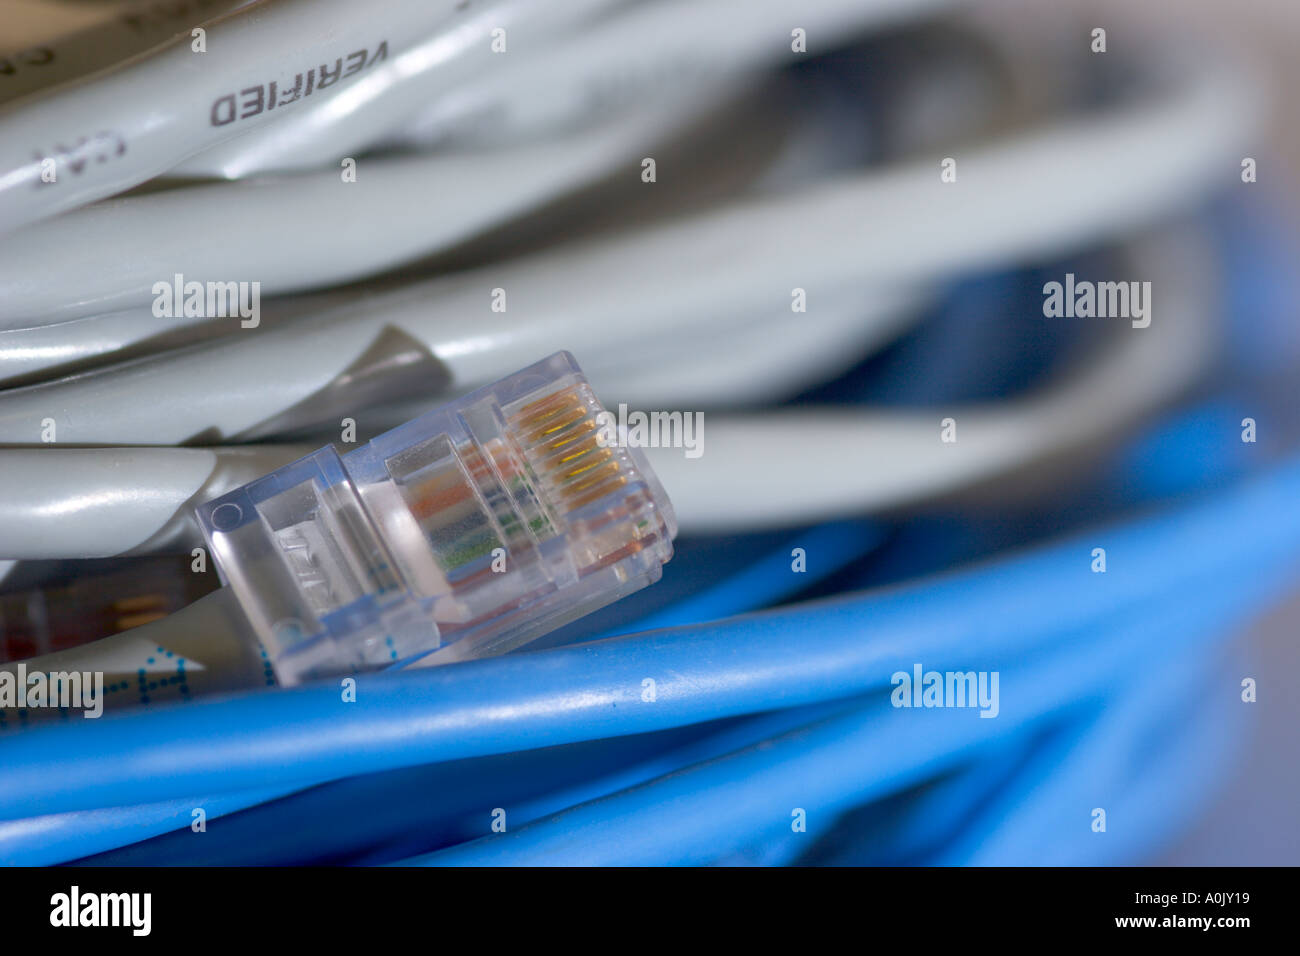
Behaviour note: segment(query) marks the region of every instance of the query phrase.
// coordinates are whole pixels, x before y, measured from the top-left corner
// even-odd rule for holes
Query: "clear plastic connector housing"
[[[503,653],[658,580],[677,531],[671,504],[640,450],[609,440],[600,406],[571,354],[563,351],[448,405],[437,408],[342,456],[329,446],[201,506],[196,511],[222,579],[235,592],[282,684],[409,663],[434,664]]]

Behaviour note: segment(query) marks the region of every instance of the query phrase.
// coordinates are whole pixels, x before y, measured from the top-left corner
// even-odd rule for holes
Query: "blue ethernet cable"
[[[1213,781],[1230,779],[1232,758],[1243,719],[1251,713],[1237,699],[1235,678],[1225,681],[1220,675],[1251,673],[1238,667],[1224,668],[1212,645],[1189,647],[1171,626],[1168,609],[1195,605],[1182,599],[1146,611],[1147,627],[1139,639],[1148,659],[1131,664],[1090,704],[1042,732],[1008,736],[1004,750],[974,754],[960,769],[908,795],[848,817],[810,853],[796,840],[790,858],[803,854],[800,862],[905,865],[1036,864],[1050,861],[1072,865],[1135,862],[1145,859],[1218,789]],[[1115,822],[1109,842],[1092,833],[1086,814],[1100,803]],[[1221,602],[1214,618],[1225,634],[1235,622],[1233,602]],[[1202,615],[1192,615],[1192,628],[1212,632]],[[1253,610],[1236,601],[1237,619]],[[1204,680],[1211,661],[1221,667]]]
[[[1005,754],[980,755],[955,776],[938,782],[893,815],[877,814],[840,829],[812,854],[812,863],[864,862],[913,865],[1096,865],[1140,862],[1175,835],[1218,789],[1214,781],[1228,780],[1242,722],[1250,714],[1235,695],[1235,682],[1221,675],[1243,673],[1236,669],[1222,670],[1220,657],[1212,652],[1214,625],[1188,610],[1189,628],[1207,633],[1209,644],[1189,647],[1176,641],[1172,649],[1159,628],[1171,624],[1167,613],[1155,611],[1141,640],[1149,645],[1146,658],[1112,681],[1101,697],[1049,730],[1014,744]],[[1233,605],[1222,602],[1212,617],[1223,635],[1235,623]],[[1090,812],[1099,805],[1108,815],[1108,836],[1092,832]]]
[[[89,862],[134,865],[193,862],[222,865],[272,864],[299,861],[331,861],[394,841],[414,840],[420,845],[411,853],[444,842],[457,842],[473,830],[467,823],[473,817],[482,818],[482,808],[508,804],[512,821],[524,821],[597,794],[602,795],[700,759],[701,754],[728,752],[744,742],[757,742],[777,731],[808,723],[833,707],[825,704],[703,726],[697,725],[661,733],[426,766],[340,781],[300,793],[277,804],[255,807],[221,824],[222,844],[197,846],[184,834],[173,834]],[[74,859],[79,835],[70,824],[60,859]],[[0,843],[0,852],[45,854],[41,843],[23,846]],[[359,805],[374,808],[362,816],[352,811]],[[283,818],[293,818],[296,827],[283,827]],[[80,846],[91,843],[83,833]]]
[[[519,788],[512,788],[508,780],[497,774],[485,792],[493,795],[482,799],[508,804],[511,822],[529,821],[583,802],[685,767],[712,754],[727,753],[743,742],[757,743],[781,731],[812,722],[815,716],[803,708],[744,723],[732,731],[653,757],[650,761],[615,774],[611,778],[585,782],[577,787],[520,805],[509,796]],[[1077,687],[1078,664],[1070,659],[1062,665],[1058,651],[1049,654],[1050,672],[1035,679],[1035,683],[1052,688],[1056,693],[1071,699],[1089,691],[1087,687]],[[1152,609],[1136,615],[1131,608],[1124,612],[1127,634],[1138,628],[1153,632],[1162,625],[1170,599],[1161,596]],[[1109,644],[1087,634],[1079,643],[1088,659],[1097,656],[1110,668],[1114,659],[1126,664],[1125,654],[1108,654]],[[1140,644],[1126,638],[1120,649],[1143,648],[1147,655],[1162,652],[1168,643],[1149,640]],[[1004,720],[997,725],[998,732],[1019,735],[1026,732],[1013,721]],[[471,767],[457,768],[459,782],[473,786],[476,779]],[[157,862],[144,855],[128,853],[117,857],[114,862]],[[437,782],[430,787],[420,787],[424,800],[438,803]],[[1207,621],[1204,605],[1191,603],[1196,621]],[[1234,592],[1232,611],[1238,610],[1237,604],[1258,595]],[[274,815],[263,837],[250,842],[260,843],[262,839],[275,840]],[[427,842],[433,838],[428,834],[412,835],[410,843]],[[515,775],[533,776],[526,767],[516,769]],[[821,709],[844,709],[845,703],[834,703]],[[857,705],[861,711],[880,704],[878,699],[873,704]],[[365,805],[375,806],[378,800],[360,800]],[[953,759],[962,759],[960,748],[953,753]],[[1179,650],[1185,655],[1191,648],[1183,645]],[[888,737],[877,745],[888,746]],[[632,822],[635,816],[620,815]]]
[[[934,864],[1013,865],[1032,859],[1043,865],[1096,865],[1139,862],[1177,833],[1217,788],[1205,785],[1204,776],[1231,764],[1230,756],[1245,711],[1233,693],[1232,682],[1211,680],[1212,666],[1222,662],[1198,649],[1198,657],[1169,654],[1143,668],[1148,679],[1144,687],[1134,683],[1111,694],[1089,721],[1028,761],[1019,780],[993,798],[964,832],[932,857]],[[1106,834],[1092,832],[1089,813],[1094,807],[1106,810]],[[1235,617],[1230,613],[1209,623],[1225,632]],[[1185,626],[1200,629],[1204,623],[1195,619]]]
[[[410,862],[462,865],[531,865],[702,864],[735,849],[767,820],[789,818],[793,806],[821,814],[821,823],[808,826],[814,835],[830,817],[848,807],[923,780],[1003,733],[1020,733],[1061,712],[1095,711],[1108,681],[1150,662],[1158,626],[1177,628],[1180,663],[1161,672],[1153,698],[1166,705],[1166,687],[1183,688],[1188,670],[1203,671],[1199,645],[1212,642],[1242,609],[1277,586],[1231,592],[1214,602],[1184,600],[1182,610],[1170,617],[1167,602],[1160,602],[1153,613],[1133,615],[1078,640],[1074,653],[1054,654],[1042,665],[1001,669],[1004,699],[1017,709],[987,722],[968,710],[947,709],[920,714],[892,708],[884,698],[815,728],[795,731],[734,754],[563,812],[547,820],[500,835],[489,836]],[[1133,715],[1110,701],[1103,738],[1111,743],[1134,722]],[[1139,714],[1150,709],[1149,698],[1139,698]]]
[[[286,791],[282,786],[232,794],[219,794],[123,807],[107,807],[80,811],[70,814],[30,817],[0,822],[0,866],[44,866],[62,863],[90,854],[110,849],[163,833],[190,827],[195,819],[193,812],[199,806],[210,819],[283,796]]]
[[[874,522],[848,521],[824,524],[791,537],[788,547],[778,548],[718,584],[619,630],[624,633],[727,616],[779,601],[815,583],[871,550],[884,538],[884,527]],[[192,798],[161,804],[107,808],[80,814],[54,815],[36,819],[25,825],[20,821],[0,822],[0,861],[40,864],[62,861],[101,852],[190,826],[192,808],[202,806],[209,820],[300,791],[300,786],[254,791],[245,798],[226,793],[217,798]],[[799,546],[811,557],[805,575],[790,574],[791,549]],[[257,847],[266,848],[268,839],[284,839],[284,828],[277,827],[254,842]]]
[[[1300,516],[1290,505],[1300,488],[1300,462],[1292,461],[1214,500],[1119,528],[1095,529],[1061,544],[881,595],[856,596],[695,627],[681,628],[533,654],[508,656],[393,678],[383,675],[360,679],[358,703],[341,709],[332,684],[207,701],[150,713],[106,717],[92,728],[40,727],[5,742],[7,772],[0,782],[0,813],[3,819],[156,800],[337,777],[422,763],[658,729],[760,710],[849,696],[884,682],[889,673],[915,660],[951,661],[955,633],[986,656],[1031,650],[1057,628],[1082,625],[1190,578],[1210,577],[1226,568],[1290,566],[1300,550]],[[1089,573],[1087,556],[1094,541],[1106,539],[1114,570],[1104,576]],[[641,679],[661,674],[658,701],[649,707],[640,700]],[[1093,597],[1085,609],[1076,605],[1079,593]],[[62,754],[56,766],[43,759],[50,751]]]
[[[663,852],[663,843],[671,843],[674,827],[659,821],[644,821],[635,809],[611,798],[611,803],[618,805],[618,811],[609,811],[608,816],[618,822],[618,834],[599,829],[591,842],[578,835],[555,837],[566,847],[574,847],[580,844],[599,853],[618,853],[620,857],[611,856],[583,860],[588,863],[646,862],[670,862],[661,858],[637,859],[631,848],[637,841],[634,831],[651,832],[655,834],[654,844]],[[1142,644],[1133,644],[1132,635],[1159,633],[1159,628],[1167,624],[1167,608],[1172,603],[1168,597],[1161,597],[1149,610],[1126,609],[1122,621],[1124,637],[1119,646],[1112,651],[1113,642],[1101,639],[1091,631],[1077,642],[1088,663],[1096,655],[1100,655],[1107,671],[1124,666],[1135,666],[1130,656],[1123,652],[1139,647],[1147,658],[1168,648],[1167,642],[1149,639]],[[1098,689],[1088,685],[1086,676],[1081,680],[1079,675],[1087,673],[1077,660],[1061,661],[1062,651],[1048,653],[1048,671],[1040,673],[1032,667],[1042,667],[1031,663],[1031,672],[1040,675],[1035,677],[1021,676],[1068,700],[1091,697],[1095,699]],[[1184,602],[1189,604],[1188,618],[1210,636],[1216,632],[1210,620],[1222,620],[1211,617],[1204,603]],[[646,798],[645,804],[653,806],[667,801],[686,815],[689,787],[665,797],[662,793]],[[556,834],[567,827],[576,833],[585,832],[585,824],[574,824],[566,811],[556,820],[541,825],[551,829]],[[1261,592],[1252,590],[1247,594],[1236,592],[1230,596],[1226,613],[1229,617],[1239,612],[1241,603],[1260,596]],[[1018,724],[1014,716],[998,722],[996,729],[999,734],[1023,735],[1028,729]],[[541,808],[551,812],[558,812],[577,803],[572,794],[559,795]],[[879,738],[872,741],[875,753],[887,753],[893,745],[893,736],[884,732]],[[482,855],[466,852],[469,863],[506,862],[485,851]],[[534,808],[522,808],[522,813],[512,810],[512,820],[525,821],[539,817]],[[878,697],[855,707],[865,715],[883,702]],[[539,857],[549,857],[547,852],[517,858],[511,857],[512,862],[536,862]],[[1189,643],[1178,648],[1180,653],[1195,653],[1195,648]],[[958,746],[951,755],[951,759],[961,759],[964,751]],[[702,791],[717,786],[715,780],[697,788]],[[707,819],[719,819],[703,809],[701,814]],[[458,850],[451,853],[454,860],[463,859]],[[519,840],[521,831],[516,830],[511,842]],[[745,774],[737,772],[736,781],[743,781]],[[1094,628],[1105,634],[1106,625]],[[562,852],[554,861],[563,862],[564,856]],[[853,792],[850,785],[845,798],[851,797]],[[440,859],[442,854],[434,854],[431,860]],[[756,831],[761,820],[754,821]],[[759,782],[754,785],[761,789],[764,785]],[[729,824],[735,821],[728,817]]]
[[[797,859],[805,865],[832,865],[869,860],[875,865],[905,865],[919,862],[968,826],[978,807],[1015,780],[1015,772],[1040,745],[1042,740],[1068,721],[1064,717],[1042,729],[1009,736],[981,750],[963,756],[953,768],[916,787],[900,790],[881,801],[855,808],[837,820],[819,844],[809,848],[806,841],[794,844],[786,839],[787,826],[767,836],[765,858],[786,864]]]
[[[885,539],[886,531],[882,524],[856,521],[842,521],[822,524],[790,538],[788,546],[774,550],[719,583],[619,628],[616,633],[623,634],[715,620],[752,610],[757,606],[775,605],[822,581],[828,576],[869,553]],[[791,574],[792,554],[794,548],[803,549],[807,568],[800,574]]]

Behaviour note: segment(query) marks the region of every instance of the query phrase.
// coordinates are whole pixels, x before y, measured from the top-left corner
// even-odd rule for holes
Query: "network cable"
[[[865,691],[914,658],[940,661],[972,640],[1000,659],[1034,650],[1048,653],[1056,627],[1077,633],[1175,587],[1180,594],[1218,595],[1237,608],[1276,590],[1294,572],[1296,533],[1274,508],[1295,490],[1296,469],[1293,463],[1221,499],[1106,533],[1106,541],[1142,572],[1106,579],[1091,575],[1079,556],[1095,531],[1032,556],[1009,559],[931,584],[872,598],[872,639],[864,644],[858,635],[864,618],[851,599],[744,619],[544,652],[555,665],[544,669],[538,655],[509,656],[406,676],[369,678],[364,707],[340,711],[334,687],[327,686],[233,700],[196,701],[172,711],[107,718],[95,745],[76,727],[39,728],[9,741],[10,773],[0,788],[0,811],[6,818],[134,803],[143,794],[179,799],[204,790],[307,783],[346,774],[676,725],[779,705],[789,707]],[[661,674],[660,705],[603,713],[603,701],[640,696],[642,673]],[[1099,668],[1121,667],[1123,662],[1083,641],[1078,658],[1055,662],[1077,680],[1088,680],[1081,659]],[[1095,601],[1085,606],[1057,600],[1077,580],[1105,582]],[[1224,538],[1225,548],[1208,557],[1191,545],[1225,526],[1251,532]],[[384,726],[403,721],[426,728],[420,740],[403,735],[386,746]],[[1241,561],[1268,572],[1252,576],[1259,591],[1241,592],[1239,575],[1224,573]],[[1060,682],[1024,678],[1055,700],[1074,700],[1060,693]],[[512,707],[483,698],[484,686],[521,697]],[[800,658],[786,654],[794,627],[807,636]],[[54,776],[40,756],[57,746],[64,769]],[[1141,648],[1130,636],[1135,624],[1117,631],[1115,647]],[[709,652],[732,641],[745,648],[742,656]],[[773,655],[784,662],[778,671],[761,665]],[[469,708],[464,720],[449,717],[460,706]],[[954,635],[953,620],[965,621],[960,637]],[[1013,621],[1024,621],[1025,631],[1010,632]],[[1188,557],[1176,565],[1166,556],[1177,553]],[[1205,637],[1217,632],[1206,615]],[[1190,601],[1188,614],[1198,614],[1202,605]],[[975,728],[988,725],[961,714]],[[446,714],[431,722],[423,712]],[[276,740],[296,741],[286,750]]]
[[[1189,278],[1160,283],[1168,308],[1182,320],[1142,330],[1143,335],[1116,335],[1116,342],[1049,390],[1010,407],[951,409],[951,416],[970,440],[947,446],[935,440],[941,419],[922,411],[794,410],[752,417],[712,416],[708,425],[709,470],[703,473],[674,449],[645,449],[655,468],[673,488],[680,520],[690,529],[750,528],[762,523],[788,525],[837,513],[846,508],[883,508],[953,488],[1103,435],[1179,394],[1211,355],[1210,307],[1215,298],[1210,269],[1192,238],[1176,239],[1176,245],[1200,264]],[[16,519],[33,513],[49,515],[41,524],[17,520],[5,527],[0,553],[16,558],[110,555],[122,553],[149,540],[176,541],[156,529],[178,528],[177,513],[201,490],[215,490],[211,469],[192,464],[182,480],[169,481],[169,469],[158,468],[174,451],[137,449],[71,451],[56,448],[42,451],[0,450],[0,457],[14,460],[3,498]],[[53,509],[50,498],[65,502],[70,496],[56,485],[43,487],[29,477],[61,457],[78,461],[82,488],[89,479],[85,470],[105,476],[77,509]],[[1169,248],[1151,245],[1138,267],[1151,274],[1182,275],[1187,261]],[[190,367],[172,363],[159,369],[181,381],[212,361],[211,351],[194,351]],[[170,492],[148,499],[130,492],[138,478],[123,467],[148,469],[150,482]],[[764,489],[761,511],[730,492],[739,483]],[[783,462],[769,460],[772,443],[797,452]],[[121,381],[115,387],[124,407],[135,386]],[[65,516],[66,532],[52,537],[49,523]],[[92,407],[97,414],[113,407],[102,393]],[[196,529],[186,520],[178,525],[197,543]],[[153,426],[152,438],[165,443],[170,434]],[[73,379],[68,386],[87,388],[89,379]],[[321,333],[321,351],[332,347],[326,333]],[[120,432],[126,421],[104,422]],[[264,455],[276,456],[276,446],[264,446]],[[121,527],[131,528],[130,538],[121,540]],[[845,451],[864,462],[854,466]],[[206,414],[210,402],[195,407]]]
[[[1006,14],[946,16],[942,30],[919,24],[947,3],[760,1],[743,20],[722,0],[448,0],[350,5],[338,0],[186,0],[164,12],[123,2],[99,31],[73,32],[16,55],[0,89],[0,574],[67,575],[77,561],[188,553],[220,570],[221,587],[171,616],[29,661],[0,664],[4,677],[25,668],[102,672],[109,691],[103,719],[0,708],[0,862],[29,864],[346,863],[417,865],[1139,862],[1184,822],[1211,788],[1242,730],[1224,637],[1296,580],[1300,468],[1275,416],[1266,442],[1160,472],[1159,443],[1128,439],[1155,419],[1162,435],[1203,435],[1208,408],[1236,425],[1233,385],[1263,409],[1269,383],[1226,362],[1221,329],[1245,267],[1215,254],[1223,228],[1199,201],[1234,185],[1258,131],[1257,88],[1242,59],[1226,49],[1139,58],[1079,54],[1081,83],[1043,82]],[[1087,270],[1094,262],[1152,281],[1160,314],[1145,328],[1121,318],[1019,342],[989,334],[910,364],[946,288],[1013,263]],[[927,404],[788,400],[835,379],[858,386],[891,359],[936,385],[974,379],[988,349],[1045,363],[1030,387]],[[915,664],[1002,674],[999,720],[961,709],[915,713],[890,705],[890,676]],[[705,410],[704,457],[595,437],[618,405]],[[874,55],[915,42],[948,52],[967,115],[927,127],[929,83]],[[714,565],[708,585],[655,585],[680,527],[687,548],[744,534],[765,544]],[[919,511],[975,490],[1001,517],[922,554]],[[265,307],[220,317],[185,308],[185,282],[254,283]],[[1061,834],[1063,806],[1090,798],[1127,822],[1112,845]],[[1035,484],[1073,530],[1051,540],[1016,507]],[[1070,487],[1052,487],[1053,468],[1092,457],[1104,463]],[[200,847],[187,837],[196,807],[228,836]],[[509,831],[490,835],[483,818],[495,806],[510,814]],[[1088,560],[1101,546],[1121,573],[1096,574]],[[1011,286],[1037,309],[1038,287],[1020,274]]]

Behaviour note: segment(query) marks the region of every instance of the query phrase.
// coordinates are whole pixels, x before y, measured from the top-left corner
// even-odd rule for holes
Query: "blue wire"
[[[337,862],[407,836],[418,827],[432,846],[463,841],[469,831],[465,821],[476,816],[485,820],[489,809],[504,801],[508,805],[534,799],[551,787],[578,783],[593,774],[612,773],[629,764],[649,758],[700,731],[696,727],[616,741],[600,741],[467,761],[456,761],[351,778],[317,787],[242,812],[220,822],[218,840],[194,841],[187,832],[174,833],[87,861],[93,864],[124,865],[158,865],[177,863],[212,865],[260,865],[302,862]],[[73,853],[63,859],[85,855]]]
[[[1142,669],[1145,684],[1130,686],[1111,695],[1086,724],[1036,756],[1017,781],[991,801],[964,832],[927,862],[940,864],[987,865],[1095,865],[1137,862],[1160,845],[1201,807],[1208,788],[1200,784],[1201,777],[1213,777],[1229,755],[1235,727],[1228,694],[1207,703],[1206,658],[1172,654]],[[1104,835],[1091,830],[1091,811],[1098,806],[1107,812]],[[1149,751],[1140,762],[1130,759],[1137,748]],[[1206,629],[1207,621],[1194,618],[1189,626]],[[1226,622],[1219,620],[1207,625],[1222,629]]]
[[[723,617],[782,600],[818,582],[876,547],[886,534],[881,524],[844,520],[815,527],[792,537],[787,544],[716,585],[618,631],[624,633]],[[192,798],[174,803],[109,808],[87,813],[59,814],[38,818],[26,826],[17,821],[0,822],[0,862],[44,865],[99,853],[157,836],[188,825],[191,809],[204,806],[210,820],[300,791],[298,785],[268,791],[256,790],[244,796],[226,794],[221,801],[205,798]],[[250,848],[261,855],[295,838],[300,828],[289,831],[276,824],[249,842]],[[805,551],[806,571],[791,573],[791,548],[800,547]],[[334,842],[344,835],[336,826],[327,832]],[[298,813],[309,812],[299,804]]]
[[[618,772],[581,781],[577,785],[548,792],[525,802],[510,805],[509,818],[513,825],[535,821],[580,803],[599,798],[744,747],[758,745],[776,735],[809,725],[848,708],[849,704],[839,700],[805,707],[791,708],[749,718],[628,767]],[[372,855],[368,862],[388,862],[433,849],[428,839],[408,836],[408,840]],[[480,825],[457,842],[473,839],[486,831]]]
[[[0,866],[45,866],[64,862],[160,834],[191,827],[195,820],[193,813],[196,808],[202,808],[204,824],[225,815],[284,795],[286,788],[274,787],[234,794],[217,794],[124,807],[108,807],[55,815],[0,821]]]
[[[1204,572],[1290,565],[1300,551],[1300,462],[1293,461],[1212,501],[1120,528],[1096,529],[1079,538],[922,584],[718,622],[549,651],[359,680],[357,703],[341,703],[337,687],[327,684],[102,718],[94,728],[43,727],[9,738],[0,753],[7,770],[0,782],[0,819],[173,799],[204,790],[222,792],[308,782],[425,763],[647,731],[861,693],[917,660],[960,665],[973,647],[984,655],[1031,650],[1045,633],[1100,617]],[[1102,541],[1110,553],[1110,573],[1090,574],[1090,549]],[[640,700],[645,677],[659,681],[656,703]]]
[[[807,834],[823,830],[847,807],[932,775],[945,762],[959,761],[997,735],[1019,733],[1052,715],[1106,695],[1115,678],[1162,657],[1174,643],[1185,660],[1202,666],[1195,646],[1220,634],[1223,624],[1279,585],[1277,578],[1255,581],[1250,589],[1192,590],[1171,617],[1167,598],[1142,612],[1128,611],[1099,636],[1090,630],[1066,652],[1032,665],[1001,670],[1004,713],[989,721],[962,710],[922,711],[894,709],[884,697],[815,729],[797,731],[740,752],[566,811],[546,821],[435,853],[408,863],[470,865],[534,865],[695,864],[711,862],[775,819],[789,821],[794,806],[817,815]],[[1108,714],[1104,751],[1133,718],[1118,708]],[[1165,683],[1187,683],[1177,667],[1160,676]],[[1160,625],[1167,629],[1164,644],[1151,640]],[[1085,834],[1088,820],[1085,807],[1078,818]],[[1136,698],[1150,711],[1150,700]]]
[[[617,635],[711,621],[752,610],[758,606],[773,605],[796,594],[872,551],[884,540],[887,531],[881,524],[858,522],[834,522],[814,527],[791,538],[787,546],[769,553],[737,573],[701,593],[688,597],[619,629]],[[792,574],[793,548],[803,549],[807,570]]]
[[[962,755],[962,765],[920,787],[902,791],[843,816],[811,852],[804,841],[787,841],[785,832],[768,836],[768,844],[784,844],[778,849],[765,848],[764,859],[784,863],[796,861],[813,865],[837,865],[869,863],[876,865],[908,865],[943,846],[970,825],[977,812],[991,797],[1012,785],[1016,770],[1029,760],[1047,734],[1060,732],[1060,725],[1073,725],[1068,715],[1049,722],[1048,729],[1017,734],[977,752]]]
[[[538,768],[515,767],[507,774],[494,775],[489,792],[493,800],[508,808],[512,825],[533,820],[590,799],[608,794],[731,750],[763,740],[770,736],[811,722],[816,714],[800,709],[742,723],[734,730],[712,735],[700,742],[692,743],[606,777],[585,781],[581,785],[520,805],[516,804],[518,787],[511,788],[511,781],[532,780]],[[450,812],[437,801],[439,783],[421,786],[413,783],[425,797],[422,801],[434,803],[433,815]],[[298,826],[294,828],[277,827],[281,833],[291,833],[309,842],[315,838],[312,834],[300,835],[300,831],[311,819],[304,820],[302,813],[293,813]],[[473,786],[477,778],[473,768],[456,764],[454,777]],[[274,827],[254,840],[245,835],[243,843],[259,847],[264,839],[276,840]],[[402,854],[391,847],[368,856],[372,860],[392,859]],[[391,821],[399,831],[420,826],[417,820]],[[141,858],[129,855],[105,862],[141,863]],[[481,809],[477,814],[478,833],[482,832],[487,818],[485,810]],[[359,798],[350,805],[377,806],[374,799]],[[1054,682],[1056,692],[1066,695],[1078,694]],[[1159,616],[1169,601],[1163,596],[1154,613]],[[418,845],[420,838],[401,841],[408,847]],[[1098,653],[1099,645],[1090,641],[1089,654]],[[1234,592],[1237,602],[1252,596]],[[927,813],[931,834],[934,816]],[[361,838],[376,835],[367,828]],[[248,862],[242,859],[227,859],[222,862]],[[425,834],[422,841],[429,846],[430,838]],[[364,816],[365,821],[374,816],[373,812]],[[1197,616],[1204,620],[1203,607]],[[224,838],[229,842],[231,835],[224,832]],[[159,862],[145,858],[144,863]],[[1131,620],[1132,610],[1125,614]]]

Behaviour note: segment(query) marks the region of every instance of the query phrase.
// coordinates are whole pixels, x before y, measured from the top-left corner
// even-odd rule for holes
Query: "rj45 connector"
[[[197,514],[223,580],[233,589],[282,683],[418,662],[433,664],[503,653],[659,579],[677,529],[669,500],[638,449],[607,440],[598,418],[603,410],[571,355],[563,351],[448,405],[433,410],[342,456],[329,446],[197,508]]]

